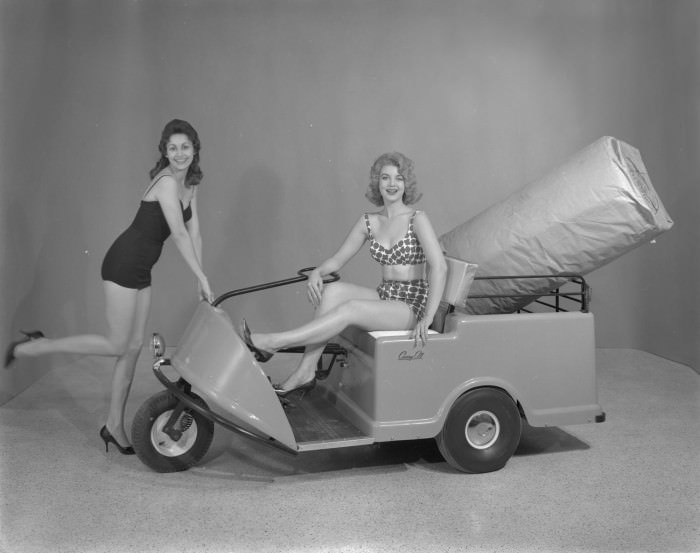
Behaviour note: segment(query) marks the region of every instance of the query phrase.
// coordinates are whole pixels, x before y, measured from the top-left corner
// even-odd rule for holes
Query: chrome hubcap
[[[497,440],[500,434],[500,424],[498,419],[491,411],[481,410],[471,415],[468,420],[465,426],[465,436],[467,441],[471,447],[482,450],[492,446]]]

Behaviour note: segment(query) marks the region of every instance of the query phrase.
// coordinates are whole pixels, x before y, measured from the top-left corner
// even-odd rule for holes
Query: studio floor
[[[607,423],[555,428],[526,428],[518,451],[502,471],[480,475],[458,474],[444,462],[432,440],[361,447],[292,456],[217,427],[213,445],[202,464],[186,472],[161,475],[150,470],[135,456],[121,456],[112,447],[107,455],[97,432],[104,422],[111,372],[108,360],[84,359],[56,367],[13,400],[0,407],[0,550],[4,553],[65,553],[376,552],[700,552],[700,376],[689,368],[638,350],[598,350],[599,400],[607,415]],[[162,388],[150,371],[148,355],[142,355],[128,411],[130,418],[145,399]]]

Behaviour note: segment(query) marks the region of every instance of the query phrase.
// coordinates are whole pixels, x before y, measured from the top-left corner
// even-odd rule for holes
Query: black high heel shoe
[[[106,425],[101,428],[99,435],[105,443],[106,451],[108,453],[108,447],[109,443],[113,443],[117,447],[121,454],[128,455],[132,455],[136,453],[132,446],[123,447],[119,444],[106,427]]]
[[[243,319],[241,327],[242,329],[242,338],[246,345],[249,349],[254,355],[255,359],[259,362],[263,363],[268,361],[272,357],[274,353],[264,350],[257,348],[253,343],[251,337],[251,332],[249,328],[245,319]]]
[[[300,399],[304,399],[302,398],[315,387],[317,379],[314,376],[312,379],[296,387],[289,390],[284,390],[278,385],[273,385],[273,388],[278,396],[281,398],[285,398],[294,393],[300,394]]]
[[[29,331],[31,332],[21,331],[21,332],[25,337],[19,340],[10,343],[6,350],[5,355],[4,367],[7,368],[13,363],[16,358],[14,354],[16,347],[21,344],[29,341],[38,339],[44,337],[44,335],[40,330]]]

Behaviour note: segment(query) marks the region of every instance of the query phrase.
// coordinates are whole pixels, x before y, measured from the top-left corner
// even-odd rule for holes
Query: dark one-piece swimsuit
[[[161,254],[164,242],[170,236],[170,230],[159,202],[142,200],[132,223],[115,241],[106,253],[101,269],[102,280],[113,282],[123,287],[140,290],[149,287],[151,283],[151,271]],[[191,206],[183,207],[181,202],[181,206],[184,222],[190,221],[192,215]],[[164,175],[160,175],[153,183],[149,189]]]

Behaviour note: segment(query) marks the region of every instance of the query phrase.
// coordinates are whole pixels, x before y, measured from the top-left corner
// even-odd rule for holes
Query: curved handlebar
[[[245,294],[269,289],[282,286],[301,282],[308,279],[307,273],[313,271],[316,267],[308,267],[299,270],[296,277],[280,280],[248,287],[227,292],[219,296],[213,301],[211,305],[216,307],[224,301],[233,297]],[[333,272],[328,275],[322,282],[329,283],[334,282],[340,279],[340,274]]]

